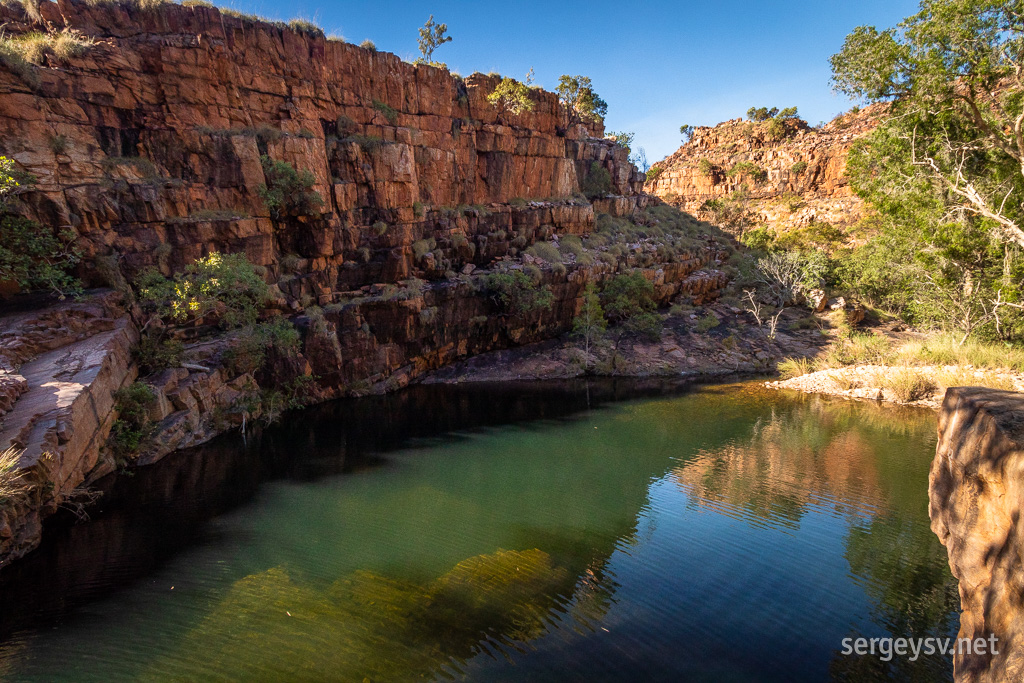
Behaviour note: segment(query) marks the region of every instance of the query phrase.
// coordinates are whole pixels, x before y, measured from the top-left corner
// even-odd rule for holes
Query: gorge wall
[[[995,637],[998,654],[959,651],[954,657],[955,680],[959,683],[1019,682],[1024,676],[1024,524],[1020,521],[1024,506],[1024,398],[1020,393],[975,387],[948,389],[939,417],[939,443],[931,469],[929,486],[931,527],[948,550],[950,569],[959,582],[962,612],[958,637],[973,639]]]
[[[625,149],[602,137],[602,125],[576,123],[553,93],[531,89],[532,110],[515,116],[486,101],[500,78],[476,74],[464,79],[441,68],[405,63],[395,55],[328,39],[316,31],[266,22],[200,5],[41,1],[37,18],[12,2],[0,4],[0,22],[8,36],[72,30],[88,45],[77,55],[43,50],[37,64],[0,58],[0,151],[32,179],[19,195],[19,211],[48,230],[71,230],[83,257],[78,274],[87,286],[120,285],[150,266],[169,276],[210,252],[245,253],[271,286],[267,314],[285,314],[302,332],[301,350],[295,356],[274,358],[261,372],[233,372],[223,360],[233,338],[199,327],[181,332],[189,363],[143,378],[157,396],[149,414],[154,427],[136,462],[146,463],[267,414],[259,397],[298,376],[313,380],[310,400],[396,389],[440,366],[474,354],[551,338],[569,330],[587,283],[638,270],[653,284],[660,305],[682,295],[699,302],[716,296],[728,279],[718,268],[729,242],[692,222],[695,232],[667,251],[643,234],[542,260],[524,252],[539,241],[557,249],[570,236],[587,236],[603,220],[656,231],[659,222]],[[4,328],[12,343],[26,350],[0,367],[1,449],[11,445],[25,450],[19,465],[37,485],[30,500],[4,509],[0,530],[0,557],[17,557],[38,543],[41,516],[73,502],[83,486],[122,465],[102,447],[118,414],[112,393],[136,378],[131,352],[141,324],[129,292],[124,298],[108,292],[24,318]],[[271,212],[262,197],[268,158],[310,173],[322,203],[305,211]],[[553,294],[550,307],[524,312],[505,310],[481,286],[482,273],[526,270]],[[49,329],[60,344],[25,346],[17,330],[24,326]],[[63,322],[85,316],[91,325],[68,335]],[[81,357],[72,373],[65,360]]]
[[[851,192],[845,172],[847,155],[852,144],[872,131],[885,111],[884,105],[872,105],[863,109],[847,113],[817,128],[812,128],[799,118],[781,120],[784,133],[776,139],[770,134],[768,122],[754,122],[735,119],[710,127],[696,127],[690,139],[671,155],[653,166],[661,171],[644,185],[647,192],[698,216],[742,228],[764,225],[778,231],[803,227],[815,222],[824,222],[840,227],[849,227],[861,218],[864,203]],[[715,202],[727,201],[726,207],[715,207]]]

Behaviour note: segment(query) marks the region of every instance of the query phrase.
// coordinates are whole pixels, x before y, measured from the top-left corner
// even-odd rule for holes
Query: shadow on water
[[[246,441],[233,434],[104,484],[110,495],[88,524],[56,520],[39,551],[0,574],[0,674],[15,680],[287,680],[301,672],[316,680],[401,680],[467,677],[472,680],[631,680],[800,681],[949,680],[950,662],[847,658],[838,653],[843,637],[941,637],[955,633],[956,587],[927,519],[927,471],[935,441],[932,413],[766,391],[755,382],[700,387],[658,380],[415,387],[395,395],[329,403],[292,416]]]
[[[409,446],[419,439],[460,439],[460,432],[541,420],[563,420],[613,402],[685,393],[693,383],[662,379],[602,379],[583,381],[450,385],[419,385],[388,395],[335,401],[286,415],[281,423],[246,438],[237,433],[226,434],[204,445],[174,454],[153,465],[129,473],[109,476],[94,486],[105,495],[86,523],[79,523],[69,514],[57,515],[47,523],[42,547],[0,572],[0,639],[17,629],[53,621],[82,604],[115,591],[155,571],[175,555],[203,540],[206,522],[252,500],[264,482],[283,479],[306,481],[385,465],[384,453]]]

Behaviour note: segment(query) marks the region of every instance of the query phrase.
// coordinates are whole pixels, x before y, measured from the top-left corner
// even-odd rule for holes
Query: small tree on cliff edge
[[[444,44],[452,41],[452,37],[446,35],[447,31],[447,25],[443,23],[439,24],[435,23],[432,14],[424,26],[419,29],[418,45],[422,56],[415,61],[419,64],[427,64],[444,68],[446,66],[442,63],[434,62],[432,59],[433,52],[439,47]]]
[[[530,98],[530,87],[533,81],[533,69],[531,68],[523,83],[509,77],[505,77],[487,98],[489,103],[514,115],[518,115],[527,111],[533,111],[534,103]]]
[[[588,283],[584,293],[583,305],[579,313],[573,320],[573,335],[583,341],[587,367],[588,371],[591,363],[591,346],[603,336],[607,326],[604,314],[597,291],[593,283]]]
[[[607,112],[607,103],[593,91],[591,78],[579,75],[575,76],[562,75],[559,80],[559,84],[556,91],[562,104],[566,107],[569,112],[571,122],[575,123],[588,122],[596,122],[602,120]]]

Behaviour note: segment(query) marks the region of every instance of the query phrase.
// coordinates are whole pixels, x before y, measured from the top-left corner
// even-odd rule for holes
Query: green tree
[[[995,0],[923,0],[920,11],[893,28],[881,31],[869,26],[859,27],[848,35],[841,51],[831,58],[834,86],[840,92],[867,101],[892,101],[892,114],[873,141],[879,153],[898,152],[898,174],[904,183],[920,188],[923,182],[941,189],[946,212],[983,218],[1005,240],[1024,247],[1024,208],[1024,14],[1019,1]]]
[[[688,124],[684,124],[680,126],[679,131],[682,137],[682,142],[685,144],[691,140],[693,135],[695,131],[695,127]]]
[[[484,283],[484,288],[500,305],[505,312],[513,314],[527,314],[539,310],[550,308],[554,297],[549,287],[541,286],[522,270],[489,274]]]
[[[435,23],[432,14],[424,26],[419,29],[418,46],[422,56],[415,61],[418,63],[423,63],[446,68],[443,63],[434,62],[432,56],[435,50],[445,43],[452,41],[452,37],[446,35],[447,31],[447,25],[443,23],[439,24]]]
[[[885,242],[885,248],[864,247],[853,252],[850,265],[839,269],[842,276],[883,299],[905,306],[900,313],[919,323],[959,330],[961,341],[986,329],[1005,337],[1021,325],[1020,247],[1024,245],[1024,84],[1021,73],[1024,44],[1024,16],[1019,3],[967,0],[924,0],[920,11],[888,31],[859,26],[847,37],[842,50],[831,58],[834,85],[838,91],[869,102],[890,102],[890,115],[872,134],[852,147],[848,167],[852,188],[878,210],[876,239]],[[911,275],[907,280],[893,274],[895,269]]]
[[[68,229],[55,231],[45,229],[35,222],[9,212],[17,189],[21,187],[13,160],[0,156],[0,281],[16,282],[22,290],[49,290],[62,299],[69,295],[78,294],[81,290],[81,283],[67,271],[80,261],[81,253],[74,245],[76,234]]]
[[[621,274],[611,279],[603,288],[600,298],[609,321],[619,329],[618,342],[624,333],[636,334],[652,339],[660,338],[661,321],[655,312],[654,285],[638,271],[627,274]]]
[[[747,112],[747,118],[752,121],[761,122],[774,118],[780,111],[777,107],[770,108],[764,107],[751,107]]]
[[[556,90],[561,103],[565,106],[569,113],[571,122],[597,122],[602,120],[607,112],[607,103],[594,92],[590,77],[562,75],[559,80],[559,84]]]
[[[588,283],[584,292],[583,305],[573,321],[572,334],[584,342],[584,350],[588,370],[591,362],[591,346],[603,336],[607,327],[605,316],[596,288],[593,283]]]
[[[63,300],[68,295],[75,295],[81,292],[81,283],[67,271],[81,260],[81,252],[74,246],[75,234],[69,230],[62,230],[56,233],[41,228],[38,223],[16,215],[6,214],[0,216],[0,281],[15,281],[23,291],[38,290],[49,290]]]
[[[533,81],[533,69],[531,68],[523,83],[509,77],[505,77],[487,98],[489,103],[514,115],[518,115],[534,109],[534,103],[530,96],[530,86]]]
[[[315,178],[309,170],[297,171],[293,165],[283,161],[276,161],[264,154],[261,159],[266,182],[258,188],[258,192],[273,218],[282,219],[289,215],[312,215],[323,203],[323,198],[312,188],[315,183]]]
[[[632,154],[632,146],[635,136],[635,134],[631,132],[607,132],[605,135],[606,138],[610,138],[618,145],[624,148],[628,154]]]

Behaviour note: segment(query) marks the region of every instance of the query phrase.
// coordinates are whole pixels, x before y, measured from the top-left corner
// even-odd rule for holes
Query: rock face
[[[48,230],[72,230],[84,257],[79,275],[87,285],[117,284],[151,266],[170,276],[209,252],[244,252],[271,284],[270,313],[285,313],[303,332],[298,357],[272,359],[266,372],[229,372],[221,355],[230,340],[185,339],[198,362],[144,378],[157,395],[150,416],[155,430],[138,462],[143,464],[246,423],[253,397],[297,377],[317,378],[311,399],[395,389],[457,359],[555,337],[569,330],[587,284],[639,267],[662,305],[683,294],[697,303],[714,299],[728,280],[717,267],[727,254],[725,239],[695,234],[666,251],[635,236],[575,257],[567,238],[591,234],[598,220],[630,219],[655,228],[639,172],[628,162],[626,150],[603,138],[603,126],[576,124],[554,94],[532,89],[533,110],[516,116],[486,102],[499,78],[476,74],[464,79],[439,68],[405,63],[396,56],[204,6],[42,0],[35,20],[16,3],[0,3],[0,23],[7,35],[72,30],[89,42],[76,56],[45,52],[39,65],[0,60],[0,151],[35,179],[19,196],[19,210]],[[85,304],[62,306],[5,322],[0,338],[0,450],[11,444],[26,449],[21,463],[48,493],[6,512],[0,525],[0,557],[16,557],[38,543],[41,518],[116,464],[101,451],[116,415],[112,393],[137,377],[129,352],[139,333],[110,293]],[[506,310],[480,285],[488,272],[500,268],[526,270],[553,294],[551,307],[524,313]],[[275,161],[310,175],[317,199],[272,210],[265,197]],[[555,247],[566,244],[559,264],[523,253],[539,240]]]
[[[1019,681],[1024,677],[1024,526],[1020,520],[1024,507],[1024,397],[1019,393],[972,387],[948,389],[939,418],[939,443],[930,474],[930,514],[933,530],[947,548],[951,570],[959,581],[962,610],[959,638],[997,638],[998,655],[958,653],[954,658],[955,680],[959,683]]]
[[[26,498],[0,508],[0,558],[17,557],[38,544],[42,518],[75,497],[76,491],[101,464],[101,451],[115,417],[113,393],[132,381],[138,374],[131,361],[131,348],[138,336],[117,295],[110,292],[79,303],[61,304],[45,311],[25,313],[0,319],[0,381],[10,377],[19,383],[18,397],[0,416],[0,451],[13,444],[24,449],[18,464],[30,481],[41,484]]]
[[[553,93],[532,91],[534,110],[515,117],[486,102],[499,79],[479,74],[463,79],[436,67],[408,64],[393,54],[368,50],[318,35],[221,13],[217,8],[168,4],[145,11],[126,3],[42,2],[41,13],[52,29],[71,27],[96,40],[82,55],[61,60],[51,54],[25,76],[0,65],[0,151],[36,177],[36,190],[27,197],[30,215],[46,224],[73,227],[87,258],[116,252],[129,272],[151,265],[171,273],[212,250],[243,251],[291,296],[329,304],[336,293],[372,282],[392,282],[415,275],[484,264],[507,251],[517,225],[581,232],[593,223],[591,207],[570,205],[540,210],[511,200],[573,197],[592,168],[604,168],[612,177],[609,192],[625,197],[631,211],[643,178],[628,161],[626,150],[600,137],[601,129],[573,124]],[[259,191],[266,182],[261,154],[311,173],[323,204],[309,215],[272,219]],[[36,29],[14,4],[0,6],[0,20],[8,33]],[[433,239],[432,260],[414,253],[413,243]],[[492,213],[481,208],[494,202],[505,207]]]
[[[845,174],[846,160],[851,144],[874,129],[885,110],[883,105],[872,105],[856,113],[848,113],[819,128],[809,128],[803,120],[795,119],[785,121],[785,138],[777,140],[770,139],[767,124],[734,119],[712,127],[697,127],[690,140],[666,159],[655,164],[662,172],[645,184],[645,191],[704,218],[716,217],[706,202],[734,197],[737,190],[744,188],[747,196],[735,209],[743,213],[742,219],[745,224],[761,223],[780,230],[806,226],[814,222],[825,222],[838,226],[849,226],[860,218],[864,203],[851,192]],[[743,164],[751,164],[748,172],[742,172]]]

